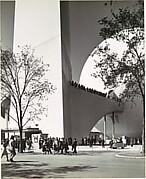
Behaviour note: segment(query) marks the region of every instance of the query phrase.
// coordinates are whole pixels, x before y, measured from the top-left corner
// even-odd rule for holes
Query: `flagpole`
[[[6,118],[6,124],[7,136],[8,140],[9,138],[9,130],[8,132],[9,128],[9,122],[8,124],[9,120],[9,118],[8,114],[9,116],[8,109],[6,109],[6,114],[5,112]]]

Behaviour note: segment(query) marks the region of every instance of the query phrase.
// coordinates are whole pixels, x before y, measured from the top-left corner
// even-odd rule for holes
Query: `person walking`
[[[82,147],[84,144],[84,138],[82,136],[81,143]]]
[[[105,142],[104,139],[102,139],[101,144],[102,144],[102,148],[106,147],[105,146]]]
[[[112,139],[109,143],[110,147],[111,149],[113,145],[113,140]]]
[[[13,159],[16,154],[16,150],[15,149],[16,143],[14,139],[14,136],[11,136],[9,143],[9,145],[10,149],[9,147],[10,155],[10,161],[13,162]]]
[[[27,142],[28,148],[29,151],[32,147],[32,143],[33,143],[30,137]]]
[[[9,144],[9,139],[5,139],[3,143],[3,149],[4,147],[1,158],[3,158],[4,155],[6,155],[7,161],[9,161],[8,156],[8,150],[7,152],[8,149],[7,148]]]
[[[133,147],[134,143],[133,137],[132,139],[131,137],[130,142],[131,147]]]
[[[56,139],[54,139],[53,144],[54,154],[58,154],[59,152],[59,140],[56,136]]]
[[[63,154],[64,146],[64,140],[63,137],[60,141],[60,146],[61,154]]]
[[[72,145],[72,149],[73,153],[77,153],[76,146],[77,148],[77,141],[75,137]]]
[[[43,147],[43,142],[44,142],[43,138],[40,138],[39,141],[39,149],[42,149]]]
[[[68,142],[66,138],[65,142],[65,146],[64,148],[65,150],[65,154],[69,154],[68,150],[69,150]]]
[[[43,154],[46,154],[47,150],[47,139],[44,139],[42,150]]]
[[[46,142],[46,144],[48,155],[49,153],[52,154],[51,148],[52,148],[51,144],[51,140],[48,138]]]

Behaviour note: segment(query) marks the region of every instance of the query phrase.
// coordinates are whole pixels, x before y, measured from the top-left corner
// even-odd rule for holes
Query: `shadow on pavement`
[[[40,164],[36,163],[26,163],[29,162],[36,162],[34,161],[18,161],[18,162],[3,164],[2,163],[1,170],[2,178],[13,178],[11,177],[18,178],[52,178],[50,177],[57,178],[62,178],[66,176],[64,175],[68,173],[66,172],[82,172],[86,170],[89,170],[93,168],[97,168],[98,167],[84,166],[65,166],[61,167],[49,168],[49,164],[43,163]]]

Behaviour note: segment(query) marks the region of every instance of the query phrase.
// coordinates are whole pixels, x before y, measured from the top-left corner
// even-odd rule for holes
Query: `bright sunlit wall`
[[[50,65],[50,69],[48,73],[48,78],[57,88],[54,94],[50,95],[48,101],[45,102],[47,103],[42,105],[48,105],[48,113],[46,118],[45,114],[39,122],[39,127],[43,133],[47,133],[51,136],[59,136],[59,137],[63,136],[63,127],[62,92],[62,84],[61,51],[60,28],[60,19],[59,4],[59,0],[26,0],[24,1],[20,0],[16,0],[15,18],[14,37],[14,51],[16,51],[18,45],[31,45],[36,51],[36,56],[43,57],[44,61]]]

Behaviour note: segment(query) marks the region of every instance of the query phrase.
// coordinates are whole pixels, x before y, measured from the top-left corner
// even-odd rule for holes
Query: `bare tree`
[[[116,15],[111,9],[112,16],[111,20],[106,17],[100,20],[99,23],[103,26],[100,31],[100,34],[105,41],[106,41],[105,46],[99,46],[96,51],[91,55],[97,54],[100,59],[99,61],[95,60],[95,71],[93,75],[94,77],[98,77],[98,76],[102,79],[104,83],[107,88],[116,88],[121,84],[125,84],[125,89],[122,95],[123,98],[128,99],[132,99],[136,96],[138,96],[142,99],[143,109],[143,130],[142,134],[143,148],[143,152],[145,155],[145,78],[145,68],[144,37],[144,1],[140,0],[136,5],[133,11],[127,8],[123,9],[119,9],[119,11]],[[114,50],[110,49],[110,45],[107,41],[108,38],[114,39],[122,43],[126,44],[127,49],[123,51],[122,57],[119,57],[117,52],[115,54]]]
[[[1,55],[1,95],[3,99],[10,95],[11,97],[11,104],[14,108],[15,109],[16,119],[12,116],[15,121],[17,122],[20,134],[20,152],[23,152],[22,145],[22,136],[23,128],[27,123],[29,121],[33,118],[38,118],[39,114],[43,113],[45,109],[41,104],[46,97],[47,97],[49,93],[51,94],[54,92],[55,88],[47,78],[46,73],[48,70],[49,65],[44,63],[42,59],[43,58],[36,58],[34,54],[36,52],[30,48],[30,46],[25,45],[27,46],[20,47],[20,52],[16,54],[10,51],[6,50],[2,50]],[[26,117],[27,112],[31,114],[31,117]]]

